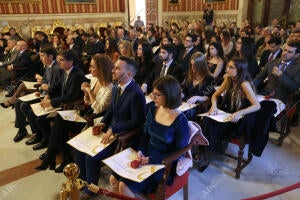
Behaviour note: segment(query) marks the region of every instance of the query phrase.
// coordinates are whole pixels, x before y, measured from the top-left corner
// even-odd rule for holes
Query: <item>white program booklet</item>
[[[216,115],[210,115],[207,113],[209,112],[200,114],[197,116],[205,116],[210,118],[216,121],[221,122],[226,122],[230,121],[230,116],[233,114],[227,113],[219,109],[218,110]]]
[[[148,165],[144,165],[140,167],[135,169],[131,167],[131,162],[136,159],[137,155],[137,152],[131,148],[128,148],[102,161],[106,164],[106,165],[110,167],[114,172],[123,177],[132,180],[132,181],[141,182],[146,179],[157,171],[165,167],[164,165],[154,165],[150,164]]]
[[[36,84],[38,84],[38,82],[32,82],[26,81],[22,81],[25,85],[26,88],[30,90],[34,90],[37,89],[33,86]]]
[[[45,96],[43,95],[42,94],[38,92],[35,92],[27,95],[25,95],[24,96],[17,98],[24,102],[26,102],[41,98],[42,98]]]
[[[42,116],[50,113],[55,112],[61,109],[62,108],[54,108],[51,106],[45,109],[42,107],[40,102],[34,104],[30,104],[31,107],[33,111],[36,116]]]
[[[93,127],[89,127],[89,128],[79,134],[68,141],[67,143],[76,149],[93,157],[103,150],[113,142],[116,139],[112,137],[109,143],[105,144],[101,143],[102,138],[104,134],[102,133],[101,133],[98,135],[93,135]]]
[[[63,119],[67,121],[78,122],[88,122],[75,111],[77,110],[65,110],[63,111],[57,111],[57,112]]]

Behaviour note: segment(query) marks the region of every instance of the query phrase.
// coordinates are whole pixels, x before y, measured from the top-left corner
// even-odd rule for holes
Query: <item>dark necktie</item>
[[[275,54],[271,53],[268,60],[270,62],[274,60],[274,55]]]
[[[116,98],[115,96],[115,102],[118,102],[120,98],[121,94],[121,88],[119,85],[117,88]]]
[[[160,73],[160,77],[166,76],[165,75],[165,71],[167,66],[164,64]]]
[[[185,58],[188,53],[188,49],[187,51],[186,49],[183,55],[183,60]]]
[[[283,73],[285,71],[287,67],[287,63],[281,63],[280,71],[281,70]]]
[[[65,71],[64,78],[63,82],[64,81],[63,83],[62,90],[62,96],[64,93],[65,87],[68,77],[68,75]]]

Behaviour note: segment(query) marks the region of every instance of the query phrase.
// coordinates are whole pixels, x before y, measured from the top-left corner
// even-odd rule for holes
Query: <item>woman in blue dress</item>
[[[141,162],[142,165],[151,164],[162,164],[162,160],[174,152],[188,145],[189,133],[188,122],[185,116],[178,108],[181,104],[181,89],[179,83],[174,77],[167,75],[167,76],[159,78],[154,82],[152,95],[155,103],[155,107],[151,107],[148,112],[145,126],[143,136],[138,148],[137,160]],[[154,192],[156,189],[163,176],[164,169],[158,171],[140,183],[123,178],[114,173],[110,178],[110,184],[113,191],[129,196],[134,197],[136,193],[145,193]],[[176,174],[175,171],[177,162],[174,163],[170,178],[167,183],[171,185]]]

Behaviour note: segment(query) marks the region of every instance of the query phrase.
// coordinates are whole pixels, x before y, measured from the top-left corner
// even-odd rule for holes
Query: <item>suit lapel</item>
[[[122,105],[122,103],[125,99],[127,95],[128,91],[128,89],[132,86],[133,82],[133,79],[130,83],[125,89],[122,93],[121,96],[120,96],[118,101],[114,103],[117,105],[118,108],[121,103]],[[116,94],[118,92],[115,92],[115,96]]]

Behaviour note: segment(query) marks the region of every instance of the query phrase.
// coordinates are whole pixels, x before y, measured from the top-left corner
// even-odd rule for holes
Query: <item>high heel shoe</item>
[[[10,102],[8,101],[4,103],[2,103],[0,104],[3,108],[8,108],[11,107],[14,108],[14,105],[13,104],[10,104]],[[8,103],[6,104],[6,103]],[[9,104],[7,105],[7,104]]]
[[[45,170],[49,167],[50,170],[54,170],[56,165],[56,162],[54,161],[49,162],[45,160],[43,160],[42,164],[39,166],[35,167],[35,169],[40,170]]]

